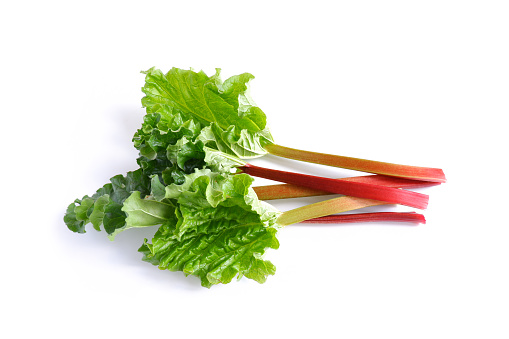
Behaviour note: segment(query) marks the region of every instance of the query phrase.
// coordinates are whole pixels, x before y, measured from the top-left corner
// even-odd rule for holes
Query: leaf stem
[[[293,224],[334,214],[341,213],[366,207],[382,205],[387,204],[384,202],[375,200],[352,197],[345,197],[343,196],[307,205],[284,212],[280,215],[277,221],[281,226],[285,226]]]
[[[307,151],[290,148],[275,144],[271,144],[264,147],[270,154],[295,160],[342,168],[377,174],[427,181],[446,183],[445,175],[441,169],[403,165],[362,159]]]
[[[428,196],[424,194],[388,187],[366,183],[346,181],[308,175],[298,173],[275,170],[247,164],[238,168],[243,172],[254,176],[306,187],[349,196],[382,201],[390,203],[399,204],[421,209],[426,209],[428,202]]]
[[[303,221],[303,223],[335,224],[342,223],[371,222],[387,221],[394,222],[405,222],[420,223],[425,224],[426,222],[425,217],[421,214],[413,212],[377,212],[373,213],[357,213],[337,215],[333,215],[321,217],[309,220]]]
[[[320,196],[334,194],[327,191],[314,189],[291,184],[274,184],[276,185],[257,186],[253,188],[260,200],[268,200]],[[366,176],[362,176],[337,179],[336,180],[367,183],[389,187],[400,188],[417,188],[434,186],[441,184],[434,182],[413,180],[401,178],[379,175],[368,175]]]

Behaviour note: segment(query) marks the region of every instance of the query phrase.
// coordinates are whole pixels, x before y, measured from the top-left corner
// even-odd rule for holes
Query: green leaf
[[[125,223],[126,215],[122,210],[122,206],[125,200],[130,196],[132,192],[137,191],[144,196],[148,195],[151,191],[150,178],[143,174],[142,169],[126,173],[126,176],[116,175],[110,179],[111,182],[98,189],[95,194],[90,197],[86,196],[69,205],[63,220],[72,232],[85,233],[85,225],[91,223],[98,232],[103,225],[105,231],[109,234],[113,234],[116,230],[125,228]]]
[[[225,284],[231,282],[235,276],[246,277],[262,283],[266,280],[267,276],[275,274],[275,266],[269,261],[261,259],[268,248],[278,249],[279,245],[276,235],[276,229],[266,227],[261,223],[244,223],[240,222],[226,228],[217,227],[217,231],[205,233],[191,233],[179,240],[173,235],[172,228],[166,228],[164,224],[156,233],[150,245],[146,240],[139,251],[145,255],[142,259],[158,266],[162,269],[167,269],[171,271],[182,271],[187,275],[195,275],[201,279],[202,286],[207,287],[220,283]]]
[[[122,205],[113,201],[106,205],[104,212],[103,223],[104,229],[108,235],[116,234],[117,230],[121,230],[125,228],[125,224],[126,214],[122,210]],[[114,238],[109,238],[112,240]]]
[[[89,198],[85,196],[82,200],[80,205],[76,207],[74,211],[76,216],[76,219],[84,221],[88,220],[89,216],[92,212],[94,203],[95,203],[94,199]]]
[[[254,131],[260,130],[260,128],[253,120],[246,116],[241,116],[230,100],[232,93],[236,93],[233,85],[228,87],[231,89],[223,98],[218,87],[220,83],[218,75],[212,78],[207,76],[204,72],[195,72],[191,70],[184,70],[176,68],[172,68],[166,75],[159,70],[152,68],[142,73],[146,74],[145,85],[142,89],[146,96],[142,100],[143,107],[147,107],[149,112],[153,112],[167,109],[167,107],[176,109],[180,112],[191,115],[197,121],[206,126],[212,122],[217,123],[220,127],[225,129],[232,125],[236,125],[243,129]],[[256,120],[260,120],[258,116]]]
[[[191,118],[184,115],[173,108],[170,107],[160,112],[149,113],[144,117],[144,121],[141,128],[139,128],[133,137],[135,148],[139,150],[140,157],[137,160],[145,175],[157,174],[161,174],[164,169],[172,166],[172,162],[176,163],[177,154],[175,154],[175,159],[169,158],[167,152],[168,147],[175,145],[182,139],[189,140],[195,140],[201,130],[201,126]]]
[[[165,185],[166,184],[167,185],[175,183],[176,184],[181,184],[185,183],[186,173],[175,164],[170,167],[164,169],[161,174],[161,177]]]
[[[177,203],[174,215],[176,219],[163,222],[150,243],[146,240],[139,250],[144,254],[144,260],[158,266],[162,269],[177,270],[200,277],[203,286],[209,287],[214,284],[230,282],[235,276],[250,278],[262,283],[268,275],[274,274],[276,268],[270,262],[262,259],[267,248],[277,249],[279,244],[276,238],[277,218],[281,213],[268,204],[258,200],[251,186],[253,179],[245,174],[235,175],[213,172],[205,168],[187,176],[182,186],[173,184],[166,187],[166,199],[176,199]]]
[[[125,216],[122,224],[116,226],[112,229],[107,231],[109,239],[112,240],[121,232],[131,228],[139,228],[160,225],[175,218],[175,206],[168,201],[160,201],[148,199],[142,199],[139,191],[134,191],[125,201],[121,209],[121,211]]]
[[[220,78],[220,70],[216,68],[216,74],[210,78],[203,72],[173,68],[165,75],[159,70],[152,68],[146,71],[146,82],[142,90],[145,94],[141,104],[146,108],[148,113],[157,113],[171,117],[178,113],[209,129],[201,132],[199,139],[209,147],[244,158],[258,157],[267,153],[262,147],[273,142],[272,136],[266,127],[266,116],[260,108],[256,107],[248,92],[248,82],[255,77],[248,73],[231,77],[223,83]],[[153,156],[154,152],[147,152]]]
[[[105,195],[101,196],[95,201],[93,210],[89,217],[89,220],[97,231],[100,231],[100,227],[104,218],[105,214],[105,210],[107,206],[111,201],[110,200],[109,195]]]
[[[124,204],[121,210],[127,214],[126,223],[126,228],[135,227],[143,227],[160,225],[172,218],[175,212],[175,206],[168,201],[163,202],[161,201],[146,199],[142,199],[140,196],[140,192],[135,191],[131,195],[124,203]]]
[[[208,168],[214,171],[219,172],[223,172],[230,173],[234,168],[246,165],[246,163],[237,157],[208,147],[203,148],[205,155],[204,160]]]
[[[151,182],[151,193],[155,200],[159,201],[163,200],[165,197],[166,190],[164,185],[161,181],[159,177],[159,176],[156,175],[152,177]]]
[[[172,163],[176,163],[178,167],[188,174],[193,173],[195,169],[202,169],[205,165],[205,160],[204,162],[205,154],[203,144],[201,141],[194,142],[190,141],[185,137],[179,140],[173,145],[169,145],[167,149],[167,157]]]
[[[85,222],[81,220],[78,220],[75,211],[76,205],[76,201],[75,203],[71,203],[68,207],[64,216],[64,221],[68,228],[70,230],[77,233],[85,233]]]

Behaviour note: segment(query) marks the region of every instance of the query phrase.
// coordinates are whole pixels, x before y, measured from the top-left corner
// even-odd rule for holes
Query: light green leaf
[[[166,191],[165,187],[157,175],[154,175],[151,180],[151,193],[154,198],[158,201],[164,200]]]
[[[268,248],[278,249],[279,245],[276,235],[276,229],[266,227],[260,223],[240,223],[223,228],[217,228],[217,232],[201,233],[189,233],[188,237],[183,237],[179,240],[174,236],[172,230],[168,232],[163,225],[156,233],[150,245],[146,240],[139,250],[144,256],[143,260],[156,264],[161,269],[167,269],[171,271],[182,271],[187,275],[195,275],[201,279],[202,286],[207,287],[220,283],[225,284],[230,282],[236,276],[244,276],[261,283],[265,281],[267,276],[275,274],[275,266],[269,261],[261,259]]]
[[[266,145],[273,143],[273,139],[269,131],[266,127],[266,117],[262,110],[255,105],[249,94],[248,82],[255,77],[248,73],[231,77],[223,83],[220,78],[220,70],[216,68],[216,74],[210,78],[203,72],[173,68],[165,75],[159,70],[152,68],[146,71],[146,82],[142,90],[145,94],[141,104],[146,108],[148,113],[157,113],[167,116],[180,114],[193,120],[203,127],[199,138],[206,146],[244,158],[258,157],[268,153],[262,148]],[[156,153],[144,151],[150,156]],[[204,132],[203,128],[210,128]]]
[[[146,240],[139,251],[144,254],[144,260],[158,266],[162,269],[177,270],[200,277],[203,286],[209,287],[214,284],[230,282],[235,276],[250,278],[262,283],[268,275],[274,274],[275,268],[269,261],[265,261],[262,257],[267,248],[278,248],[279,244],[276,238],[277,218],[281,213],[268,204],[259,201],[251,186],[253,179],[245,174],[233,175],[202,170],[186,177],[186,182],[182,185],[168,185],[166,198],[178,199],[175,212],[176,222],[164,222],[150,243]]]
[[[268,153],[264,148],[267,145],[273,143],[273,138],[267,130],[261,130],[256,132],[252,132],[245,130],[239,130],[234,124],[225,130],[220,128],[215,124],[211,124],[211,125],[203,129],[197,139],[204,143],[204,145],[210,148],[216,149],[222,152],[233,155],[243,159],[248,159],[262,156]]]
[[[264,128],[264,125],[258,127],[263,113],[258,112],[255,119],[257,123],[250,119],[248,113],[241,116],[231,101],[231,96],[238,93],[234,85],[228,85],[229,90],[223,99],[218,88],[218,76],[213,78],[209,77],[202,71],[198,72],[173,68],[165,75],[161,71],[151,68],[146,73],[145,85],[142,89],[146,96],[142,100],[142,105],[152,112],[158,111],[167,107],[172,107],[185,114],[191,115],[195,120],[206,126],[212,122],[217,123],[220,127],[225,129],[232,125],[236,125],[240,128],[252,131],[257,131]]]
[[[208,167],[214,171],[221,172],[225,172],[230,173],[232,169],[238,167],[246,165],[246,163],[237,157],[208,147],[203,148],[205,154],[204,161]]]
[[[98,197],[94,204],[94,207],[92,212],[90,215],[89,220],[97,231],[100,231],[100,227],[103,221],[106,207],[110,202],[109,194]]]
[[[143,227],[159,225],[172,218],[175,209],[174,205],[167,201],[161,201],[146,199],[142,199],[140,196],[140,192],[135,191],[131,195],[124,203],[124,204],[121,210],[127,214],[126,223],[127,227]]]

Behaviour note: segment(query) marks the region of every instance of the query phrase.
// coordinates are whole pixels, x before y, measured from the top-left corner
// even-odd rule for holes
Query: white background
[[[0,6],[2,191],[0,308],[2,337],[103,338],[181,337],[200,338],[509,338],[508,275],[509,243],[507,157],[507,115],[509,107],[509,9],[507,1],[139,1],[4,1]],[[155,66],[166,72],[172,67],[202,69],[210,76],[220,66],[225,77],[244,72],[255,74],[251,95],[267,115],[276,143],[292,147],[391,162],[443,168],[449,181],[445,185],[419,190],[430,195],[426,225],[414,226],[384,223],[341,226],[291,225],[279,233],[280,249],[266,255],[277,267],[277,273],[262,285],[247,279],[207,289],[201,287],[197,278],[160,270],[142,261],[137,249],[153,230],[134,230],[120,234],[113,243],[90,227],[84,236],[69,232],[62,220],[67,205],[74,199],[92,193],[113,175],[137,169],[131,137],[142,121],[141,90],[145,77],[139,72]],[[333,177],[353,175],[348,171],[301,164],[268,157],[255,163]],[[314,200],[308,199],[274,204],[283,211]],[[393,207],[384,210],[413,210]]]

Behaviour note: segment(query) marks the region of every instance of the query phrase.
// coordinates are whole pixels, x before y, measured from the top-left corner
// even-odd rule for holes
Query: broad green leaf
[[[198,137],[207,147],[219,150],[219,151],[230,154],[235,155],[240,158],[245,159],[260,157],[268,153],[264,148],[266,145],[274,143],[272,137],[267,130],[262,130],[255,132],[250,132],[246,130],[239,130],[238,127],[233,125],[225,130],[220,128],[215,124],[211,124],[211,125],[203,129]]]
[[[199,139],[207,146],[243,158],[259,157],[267,153],[263,147],[274,142],[266,125],[266,116],[260,108],[256,107],[249,95],[248,82],[255,77],[247,73],[230,77],[223,83],[220,78],[220,70],[216,68],[216,74],[210,78],[203,72],[173,68],[166,74],[151,67],[146,73],[146,82],[142,90],[145,94],[141,104],[146,107],[148,114],[157,113],[170,118],[178,114],[191,119],[201,126]],[[146,154],[153,156],[158,152],[152,149],[152,152],[144,150]],[[146,119],[153,124],[154,119]]]
[[[224,206],[220,205],[216,207],[203,208],[199,210],[181,205],[179,207],[179,221],[175,228],[175,236],[179,239],[187,233],[208,233],[213,230],[233,227],[241,221],[244,223],[261,223],[260,216],[252,211],[239,206]]]
[[[271,206],[258,200],[251,186],[253,179],[245,174],[234,175],[214,172],[205,169],[186,176],[185,182],[181,185],[170,185],[166,187],[166,199],[175,199],[177,203],[175,212],[176,222],[163,222],[150,244],[147,240],[139,250],[144,254],[144,260],[158,266],[162,269],[177,270],[200,277],[203,286],[209,287],[214,284],[230,282],[235,276],[244,276],[262,283],[268,275],[274,274],[275,268],[270,262],[261,259],[267,248],[278,248],[279,244],[276,238],[277,218],[281,213]]]
[[[263,260],[262,257],[268,248],[278,249],[279,245],[276,235],[276,229],[266,227],[261,223],[247,223],[241,221],[227,227],[216,227],[216,230],[206,233],[190,233],[178,240],[173,234],[173,229],[166,229],[164,224],[156,233],[150,245],[146,240],[139,250],[144,254],[143,260],[147,261],[157,266],[161,269],[167,269],[171,271],[182,271],[187,275],[194,275],[200,277],[202,286],[207,287],[220,283],[225,284],[230,282],[236,276],[240,277],[244,276],[260,283],[264,282],[268,275],[275,274],[275,266],[269,261]]]
[[[220,83],[217,72],[214,78],[208,77],[203,71],[197,72],[173,68],[165,75],[159,70],[152,68],[146,71],[145,85],[142,89],[146,96],[142,100],[142,104],[150,112],[163,111],[168,107],[176,109],[180,112],[190,115],[197,121],[206,126],[212,122],[217,123],[220,127],[225,129],[232,125],[236,125],[240,128],[255,131],[265,128],[265,124],[258,126],[264,115],[262,111],[256,113],[256,123],[246,114],[239,114],[238,108],[231,104],[232,95],[237,94],[234,84],[229,86],[230,91],[222,98],[221,89],[216,86]],[[248,80],[247,76],[242,79],[238,78],[237,83]]]
[[[184,182],[180,184],[177,183],[166,186],[165,191],[165,198],[170,199],[178,199],[182,195],[186,193],[196,191],[194,184],[196,179],[202,176],[208,176],[213,175],[210,169],[204,169],[200,170],[196,170],[195,172],[185,176],[184,178]],[[204,205],[207,206],[209,205]]]

